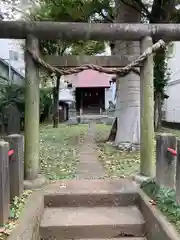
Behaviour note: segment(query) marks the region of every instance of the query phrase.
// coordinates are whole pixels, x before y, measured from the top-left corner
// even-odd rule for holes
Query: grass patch
[[[163,129],[159,132],[164,132],[174,134],[176,137],[180,138],[180,130],[173,129],[167,128],[161,128]]]
[[[98,144],[98,147],[99,159],[102,163],[106,170],[109,177],[125,177],[130,176],[134,174],[139,172],[140,160],[140,156],[139,152],[134,152],[136,153],[130,152],[132,153],[126,152],[122,152],[116,149],[112,146],[104,143],[105,144],[100,143],[102,144]]]
[[[7,239],[7,238],[15,227],[16,227],[17,221],[20,216],[25,205],[26,201],[28,197],[33,192],[29,190],[25,190],[20,197],[15,197],[11,204],[10,209],[10,216],[6,225],[2,227],[0,227],[0,240],[4,240]]]
[[[64,124],[60,124],[58,128],[52,128],[52,126],[48,125],[41,126],[40,131],[40,151],[41,173],[51,180],[64,179],[73,178],[75,174],[76,166],[78,161],[79,155],[78,156],[79,150],[79,145],[83,139],[84,135],[86,134],[88,129],[88,125],[75,125],[69,126]],[[18,219],[23,209],[26,202],[27,197],[33,192],[31,191],[24,191],[21,197],[15,197],[11,204],[10,211],[10,216],[8,221],[6,225],[0,228],[0,240],[6,240],[7,238],[15,227],[17,223],[17,219]]]
[[[106,172],[109,177],[114,178],[125,177],[133,175],[139,172],[140,162],[140,155],[139,151],[137,152],[125,152],[121,151],[109,143],[105,143],[109,135],[111,128],[111,126],[103,124],[97,124],[96,127],[96,138],[97,148],[99,155],[99,159],[105,168]]]
[[[96,127],[96,141],[99,154],[99,159],[105,168],[106,172],[109,177],[126,177],[134,175],[138,173],[140,168],[140,153],[139,151],[135,152],[123,152],[109,143],[105,142],[108,138],[111,129],[111,125],[101,124],[97,124]],[[178,137],[180,137],[180,131],[178,130],[169,129],[165,128],[162,128],[161,132],[171,133]],[[154,163],[154,175],[155,173],[155,158],[156,156],[155,151],[155,147],[156,143],[154,141],[154,157],[153,155]]]
[[[78,162],[79,156],[78,157],[79,148],[78,150],[79,144],[87,131],[88,127],[87,125],[70,125],[60,124],[58,128],[52,128],[52,126],[42,126],[40,130],[40,153],[41,169],[41,173],[45,175],[47,179],[53,180],[64,179],[69,179],[74,178],[75,174],[76,166]]]
[[[176,203],[176,199],[175,190],[163,188],[158,187],[154,181],[152,180],[150,181],[144,182],[141,186],[142,190],[153,200],[154,200],[157,206],[160,210],[167,218],[170,222],[174,224],[178,232],[180,233],[180,205],[179,205]]]

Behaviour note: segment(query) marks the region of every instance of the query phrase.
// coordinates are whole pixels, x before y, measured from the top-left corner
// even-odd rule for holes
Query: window
[[[68,83],[67,88],[71,89],[72,87],[72,83]]]
[[[18,61],[18,52],[11,50],[9,52],[9,56],[10,60],[17,61]]]

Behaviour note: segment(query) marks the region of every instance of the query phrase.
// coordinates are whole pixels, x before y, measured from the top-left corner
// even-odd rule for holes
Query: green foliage
[[[32,193],[32,191],[30,190],[25,190],[20,197],[15,197],[12,202],[10,206],[10,216],[8,221],[4,227],[0,228],[0,240],[5,240],[9,236],[12,231],[16,226],[18,224],[17,221],[21,214],[25,204],[26,204],[27,199]]]
[[[72,47],[71,54],[74,55],[94,55],[98,53],[99,54],[104,52],[105,48],[105,46],[103,42],[93,41],[79,41],[77,42],[73,44],[72,43]]]
[[[24,191],[20,197],[15,197],[12,202],[11,204],[10,213],[10,218],[17,219],[18,219],[22,211],[22,208],[23,210],[27,197],[33,192],[29,190],[25,190],[27,191]]]
[[[52,88],[43,88],[45,89],[40,89],[40,114],[42,114],[46,112],[46,111],[49,112],[50,107],[51,109],[52,103]]]
[[[38,8],[37,8],[35,13],[30,15],[33,17],[36,12],[36,19],[42,20],[42,18],[45,20],[53,20],[67,22],[85,22],[97,20],[102,18],[109,22],[113,17],[114,8],[113,7],[113,1],[105,0],[52,0],[54,1],[48,0],[44,0],[40,2],[40,12]]]
[[[21,114],[22,118],[24,116],[25,104],[25,97],[24,99],[25,94],[25,90],[23,86],[14,85],[14,84],[9,85],[5,84],[7,85],[0,85],[0,107],[1,115],[5,120],[6,116],[6,109],[8,109],[8,107],[12,105],[16,105]],[[40,117],[43,113],[44,117],[44,118],[48,116],[49,110],[51,108],[52,104],[52,88],[43,88],[41,89],[40,90]]]
[[[154,86],[155,94],[158,93],[164,93],[164,89],[167,84],[169,80],[170,74],[170,70],[168,69],[167,58],[167,50],[163,50],[163,49],[156,54],[155,53],[154,60]]]
[[[102,11],[104,6],[106,6],[104,2],[107,4],[108,1],[102,1],[70,0],[56,0],[52,1],[48,0],[44,0],[40,2],[40,7],[32,11],[29,16],[31,20],[41,21],[46,20],[50,21],[73,22],[84,22],[95,21],[96,18],[100,20],[100,14]],[[44,54],[55,54],[59,55],[70,54],[78,54],[76,55],[82,54],[91,55],[104,52],[105,47],[105,43],[96,41],[84,41],[68,42],[58,40],[54,41],[40,41],[40,51]],[[96,16],[98,13],[98,17]]]
[[[18,86],[13,84],[10,85],[4,84],[2,85],[0,85],[0,107],[1,111],[6,107],[9,105],[15,104],[19,107],[20,106],[24,103],[24,88]]]
[[[168,219],[171,223],[175,224],[176,227],[179,232],[180,232],[180,204],[179,206],[176,202],[176,198],[175,191],[176,190],[172,189],[161,188],[157,186],[154,180],[152,180],[150,181],[144,182],[141,186],[142,189],[150,198],[156,202],[157,206]]]
[[[141,184],[140,188],[144,190],[146,194],[152,198],[154,201],[154,199],[158,193],[160,189],[158,185],[157,186],[154,180],[155,179],[150,179],[146,181],[145,181]]]
[[[5,126],[7,122],[7,111],[9,107],[15,105],[21,114],[21,117],[25,116],[24,115],[24,107],[25,109],[24,102],[24,88],[18,86],[13,84],[1,84],[0,87],[0,116],[2,125]]]

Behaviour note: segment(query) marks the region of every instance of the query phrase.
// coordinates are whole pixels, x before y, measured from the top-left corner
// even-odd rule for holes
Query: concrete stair
[[[73,180],[55,184],[45,192],[44,202],[45,206],[45,210],[40,223],[40,235],[43,240],[52,239],[105,239],[138,240],[145,240],[144,236],[146,235],[145,229],[145,221],[140,211],[137,206],[137,199],[138,195],[136,186],[127,180]]]

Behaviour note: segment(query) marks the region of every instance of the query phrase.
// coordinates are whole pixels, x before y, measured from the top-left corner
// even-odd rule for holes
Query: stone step
[[[94,238],[88,239],[90,238],[82,239],[77,239],[80,240],[147,240],[147,238],[143,237],[124,237],[122,238],[100,238],[96,239],[98,238]]]
[[[126,207],[80,207],[50,208],[46,208],[40,224],[40,236],[44,239],[56,239],[56,240],[64,238],[68,239],[83,238],[110,238],[133,237],[143,237],[145,234],[145,222],[142,215],[137,207],[133,206]]]
[[[109,206],[121,206],[136,205],[138,198],[138,191],[135,185],[131,181],[127,180],[104,180],[100,179],[98,180],[79,180],[59,181],[47,188],[44,193],[44,203],[45,207],[75,207],[82,206],[80,207]]]

